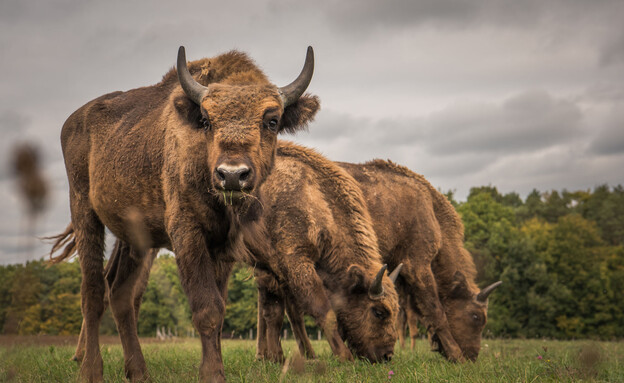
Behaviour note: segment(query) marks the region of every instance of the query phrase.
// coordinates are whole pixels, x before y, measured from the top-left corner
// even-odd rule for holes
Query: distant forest
[[[583,338],[609,339],[624,338],[624,188],[602,185],[591,191],[554,191],[542,193],[534,189],[523,201],[517,193],[500,194],[494,186],[473,187],[465,202],[455,202],[452,192],[445,193],[461,216],[465,226],[466,247],[472,254],[478,269],[477,281],[481,287],[502,279],[503,285],[490,296],[489,320],[484,335],[493,337],[574,339]],[[49,266],[43,260],[30,262],[25,265],[0,266],[0,329],[3,334],[78,334],[81,324],[79,263],[75,261]],[[144,336],[155,336],[157,328],[166,327],[184,337],[192,327],[188,304],[179,281],[174,257],[170,254],[161,254],[154,263],[139,318],[138,332]],[[251,328],[255,334],[257,311],[257,296],[251,268],[238,264],[230,279],[228,301],[223,336],[247,337]],[[115,324],[108,310],[102,323],[102,334],[116,334]],[[308,332],[316,334],[313,322],[309,320]]]

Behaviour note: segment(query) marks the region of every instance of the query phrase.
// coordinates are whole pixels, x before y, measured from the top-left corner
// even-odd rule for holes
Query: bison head
[[[451,332],[455,340],[462,351],[466,359],[474,361],[476,360],[480,351],[481,343],[481,335],[487,321],[488,297],[492,291],[503,283],[499,281],[479,291],[474,291],[469,286],[464,276],[461,272],[456,272],[451,293],[443,303]],[[431,339],[434,347],[442,351],[437,343],[438,341],[435,333]]]
[[[195,174],[200,173],[199,178],[208,185],[209,191],[227,205],[238,205],[247,197],[251,197],[268,174],[273,165],[278,134],[282,132],[294,132],[306,126],[320,108],[316,97],[303,94],[311,80],[314,66],[313,50],[309,46],[304,66],[299,76],[291,84],[280,88],[270,83],[266,78],[243,53],[231,52],[214,59],[191,63],[190,67],[194,73],[204,84],[195,80],[187,66],[184,47],[180,47],[177,64],[178,77],[183,93],[179,91],[174,100],[180,130],[176,136],[179,141],[184,141],[181,148],[187,157],[193,157],[190,173]]]
[[[399,265],[391,275],[386,275],[387,264],[379,270],[365,270],[357,265],[350,265],[347,274],[347,294],[341,293],[339,289],[328,289],[332,302],[332,306],[336,313],[340,335],[355,355],[365,358],[372,362],[387,361],[392,358],[397,335],[396,328],[396,320],[399,312],[398,297],[394,284],[402,265]]]

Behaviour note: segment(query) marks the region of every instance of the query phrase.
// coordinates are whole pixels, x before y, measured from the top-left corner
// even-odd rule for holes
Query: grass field
[[[224,340],[223,347],[226,376],[229,382],[381,382],[385,381],[404,382],[553,382],[586,381],[624,382],[624,342],[618,342],[515,340],[484,340],[481,354],[477,363],[451,364],[444,361],[440,356],[429,351],[426,341],[419,341],[415,351],[397,349],[394,359],[390,363],[372,365],[368,362],[340,363],[331,356],[326,342],[314,340],[313,344],[319,355],[319,360],[305,361],[298,357],[294,341],[284,341],[285,354],[290,357],[284,366],[255,360],[255,342],[243,340]],[[75,337],[38,338],[0,337],[0,382],[71,382],[77,380],[79,365],[69,360],[73,354]],[[143,349],[150,374],[153,382],[175,382],[196,381],[201,349],[197,338],[162,343],[147,339],[143,343]],[[103,340],[104,378],[106,382],[124,382],[122,347],[113,338]]]

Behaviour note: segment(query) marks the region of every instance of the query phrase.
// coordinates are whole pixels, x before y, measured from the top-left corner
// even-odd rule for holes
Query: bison
[[[286,142],[279,142],[276,164],[272,174],[261,188],[266,205],[263,216],[271,239],[272,252],[269,257],[257,253],[256,275],[258,284],[265,287],[260,296],[258,357],[276,361],[283,357],[279,341],[279,329],[283,320],[283,294],[300,311],[311,315],[323,330],[335,355],[348,359],[353,358],[341,340],[345,340],[354,354],[374,362],[392,358],[396,338],[395,323],[399,308],[397,295],[393,284],[400,267],[389,277],[384,276],[386,268],[382,264],[375,234],[363,195],[354,179],[340,167],[311,150]],[[268,343],[261,342],[266,336],[272,335]],[[276,293],[279,284],[280,293]]]
[[[473,260],[463,246],[463,224],[449,201],[421,176],[389,161],[375,160],[361,165],[340,163],[357,181],[364,195],[374,226],[383,260],[388,266],[404,265],[397,282],[400,295],[414,335],[417,318],[428,329],[433,345],[451,361],[476,360],[480,350],[481,334],[487,320],[488,295],[502,282],[497,282],[481,290],[474,283],[476,272]],[[304,329],[301,313],[287,301],[286,306],[296,336],[302,353],[309,356],[314,354]],[[271,342],[259,339],[258,343]],[[264,293],[262,285],[258,292]],[[261,304],[264,297],[258,297]]]
[[[144,259],[145,249],[165,247],[175,252],[182,284],[191,306],[192,320],[200,335],[202,345],[201,380],[225,381],[220,345],[221,327],[224,315],[227,282],[233,263],[246,257],[248,253],[246,241],[262,241],[259,219],[262,203],[257,192],[273,166],[278,133],[298,131],[312,120],[319,108],[318,97],[303,94],[310,82],[314,66],[313,51],[309,46],[302,72],[291,84],[280,88],[270,83],[265,75],[245,54],[234,51],[212,58],[195,61],[187,65],[184,47],[179,47],[177,69],[171,69],[157,85],[104,95],[82,106],[68,118],[62,129],[61,140],[70,191],[71,224],[57,237],[51,253],[65,246],[64,251],[54,260],[59,261],[78,251],[82,273],[82,308],[84,323],[85,352],[80,371],[84,381],[101,381],[103,369],[98,337],[100,319],[104,309],[105,281],[103,271],[104,227],[108,228],[122,243],[124,259],[119,262],[114,282],[110,286],[110,304],[123,344],[126,376],[133,381],[147,378],[146,367],[137,336],[134,305],[135,285],[148,263]]]
[[[375,234],[361,192],[353,179],[340,167],[311,150],[286,142],[279,142],[275,166],[261,187],[260,194],[263,202],[262,217],[266,227],[265,235],[270,239],[270,247],[250,249],[254,254],[247,262],[254,266],[256,279],[265,289],[261,294],[258,328],[258,358],[278,362],[283,361],[283,354],[279,339],[279,331],[283,320],[284,296],[296,304],[297,310],[310,314],[323,330],[334,354],[343,360],[353,360],[352,354],[374,361],[390,360],[396,339],[395,323],[399,307],[397,295],[393,284],[401,267],[388,276],[384,275],[387,267],[382,264]],[[131,249],[120,245],[118,241],[106,267],[106,278],[112,291],[131,256],[127,254]],[[135,281],[135,320],[138,316],[140,300],[148,278],[150,264],[158,251],[152,250],[144,273]],[[77,359],[81,358],[84,351],[84,327],[76,353]]]

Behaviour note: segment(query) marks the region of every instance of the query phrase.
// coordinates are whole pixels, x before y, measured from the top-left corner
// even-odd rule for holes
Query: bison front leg
[[[221,290],[228,277],[222,274],[230,271],[219,269],[221,265],[212,258],[206,247],[204,237],[201,232],[185,228],[173,232],[172,239],[182,286],[188,298],[192,314],[192,321],[199,334],[202,347],[202,359],[199,373],[201,381],[214,382],[224,382],[225,378],[220,343],[220,335],[225,313],[225,300]]]
[[[279,336],[282,328],[284,313],[284,301],[283,295],[280,290],[278,281],[274,274],[267,270],[257,267],[255,270],[255,278],[258,290],[258,333],[256,358],[259,360],[267,360],[281,364],[284,360],[283,352]]]
[[[399,313],[397,317],[397,325],[396,323],[399,341],[399,343],[402,350],[405,346],[405,332],[406,328],[407,318],[405,310],[405,306],[401,305],[401,307]]]
[[[410,350],[415,351],[415,346],[419,331],[418,326],[418,320],[419,322],[418,315],[407,305],[406,315],[407,327],[408,325],[410,336]]]
[[[265,359],[277,363],[281,363],[285,360],[280,340],[280,336],[284,315],[284,305],[283,298],[280,294],[276,294],[260,286],[258,288],[258,303],[259,315],[258,340],[257,359]],[[261,333],[260,321],[263,326]]]
[[[304,316],[289,299],[286,299],[286,310],[295,338],[297,342],[300,353],[309,359],[315,359],[316,355],[310,341],[305,328]]]
[[[430,265],[416,265],[411,262],[407,262],[401,274],[408,286],[407,287],[410,291],[410,299],[408,310],[414,312],[420,312],[422,321],[427,330],[436,334],[439,339],[445,355],[448,360],[455,362],[463,362],[464,358],[460,348],[451,333],[448,321],[438,295],[437,284],[434,278]],[[416,326],[414,323],[414,336],[416,332]],[[412,332],[412,327],[410,324],[410,332]],[[407,320],[411,320],[410,315]]]
[[[258,301],[257,334],[257,340],[256,359],[261,360],[268,359],[268,350],[266,328],[266,322],[264,318],[264,305],[265,297],[264,297],[260,287],[258,285]]]
[[[342,360],[353,360],[352,354],[344,343],[338,332],[337,319],[336,315],[331,306],[330,301],[327,296],[322,282],[318,275],[314,266],[307,257],[301,257],[289,256],[287,262],[282,266],[286,268],[287,280],[287,284],[284,288],[289,301],[296,304],[296,309],[302,311],[311,315],[322,329],[327,339],[334,354]]]

